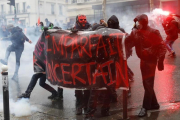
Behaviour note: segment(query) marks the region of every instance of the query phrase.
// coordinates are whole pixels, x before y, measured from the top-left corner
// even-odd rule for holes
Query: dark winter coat
[[[124,29],[119,26],[119,22],[118,18],[114,15],[112,15],[108,20],[108,28],[117,29],[119,29],[121,32],[126,33]],[[132,54],[132,48],[126,48],[126,57],[129,58]]]
[[[81,26],[78,22],[77,20],[74,28],[80,31],[86,30],[91,28],[91,25],[87,22],[85,26],[86,27]]]
[[[102,28],[107,28],[105,26],[100,24],[97,24],[93,26],[92,27],[93,32],[94,30],[98,30]]]
[[[175,41],[178,37],[179,27],[178,29],[178,24],[175,19],[171,18],[173,19],[168,18],[170,19],[166,19],[163,23],[164,24],[162,24],[167,35],[166,41],[167,40]]]
[[[114,15],[112,15],[108,20],[107,24],[108,22],[108,28],[117,29],[118,29],[124,33],[125,33],[125,30],[119,26],[119,22],[118,18]]]
[[[141,16],[136,16],[137,20],[142,20],[141,23],[142,21],[144,25],[143,29],[139,30],[135,28],[134,27],[131,33],[131,34],[126,37],[126,42],[125,40],[126,47],[130,47],[131,48],[135,46],[137,56],[142,60],[149,62],[156,62],[158,60],[162,61],[164,60],[164,56],[166,52],[166,48],[164,44],[164,42],[158,30],[152,28],[148,26],[148,19],[143,15]]]
[[[16,47],[24,47],[24,43],[26,41],[24,40],[29,41],[29,40],[24,34],[22,31],[22,29],[18,27],[14,27],[11,31],[11,34],[13,34],[9,37],[4,39],[8,39],[11,40],[13,46]]]

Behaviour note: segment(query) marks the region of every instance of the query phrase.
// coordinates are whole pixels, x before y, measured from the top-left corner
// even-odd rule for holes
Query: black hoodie
[[[164,42],[161,36],[159,31],[148,26],[148,17],[144,14],[137,16],[134,20],[134,22],[138,21],[142,21],[140,22],[143,23],[143,29],[139,30],[135,27],[135,29],[134,27],[130,35],[129,34],[126,38],[125,44],[126,42],[126,47],[130,47],[130,48],[135,46],[137,56],[141,59],[145,61],[154,62],[158,60],[156,59],[163,59],[164,56],[166,52],[166,47],[164,46]]]
[[[17,26],[18,27],[14,27],[11,31],[11,33],[12,35],[8,38],[5,39],[10,39],[12,43],[13,46],[16,47],[24,47],[24,44],[25,40],[28,41],[30,40],[24,35],[25,34],[21,31],[23,30]]]
[[[118,18],[114,15],[112,15],[108,20],[107,25],[108,23],[108,28],[117,29],[118,29],[124,33],[125,33],[125,30],[122,28],[120,28],[119,23],[119,22]]]

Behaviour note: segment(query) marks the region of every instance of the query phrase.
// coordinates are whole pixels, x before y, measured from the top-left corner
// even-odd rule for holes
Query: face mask
[[[86,16],[83,15],[79,15],[81,16],[78,16],[78,21],[84,28],[87,22],[86,19]]]
[[[137,20],[136,25],[137,29],[142,29],[143,27]]]
[[[113,24],[115,24],[114,21],[110,21],[112,20],[108,21],[108,27],[110,28],[114,28],[115,25]]]

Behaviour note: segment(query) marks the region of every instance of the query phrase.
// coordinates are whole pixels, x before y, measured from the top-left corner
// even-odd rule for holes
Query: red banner
[[[46,68],[47,79],[53,84],[68,88],[84,89],[91,88],[113,87],[120,88],[129,88],[127,73],[127,62],[125,56],[123,41],[123,37],[126,35],[117,30],[105,28],[97,31],[88,31],[84,32],[72,33],[70,31],[58,30],[57,31],[53,30],[49,30],[46,35],[43,34],[37,43],[35,48],[34,55],[34,64],[35,72],[39,72]]]

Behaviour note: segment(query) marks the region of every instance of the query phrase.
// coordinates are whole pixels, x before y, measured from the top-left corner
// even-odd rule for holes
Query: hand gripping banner
[[[127,73],[127,64],[125,52],[125,48],[124,44],[125,35],[118,30],[106,28],[104,28],[97,31],[80,31],[76,33],[73,33],[69,31],[61,30],[49,30],[45,33],[42,34],[35,47],[34,56],[34,72],[40,72],[45,71],[47,78],[50,82],[52,84],[67,88],[84,89],[94,88],[96,89],[106,87],[113,87],[125,89],[129,88]]]

